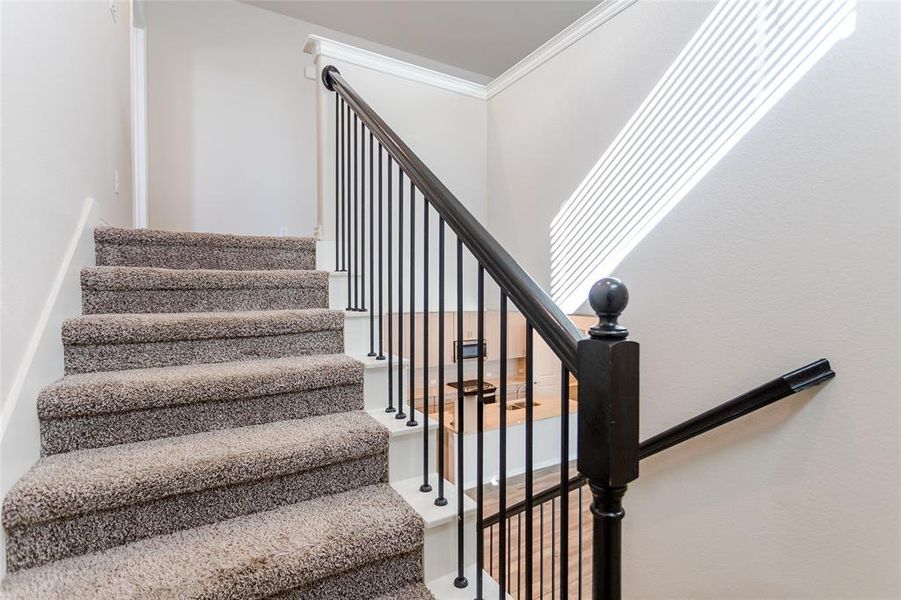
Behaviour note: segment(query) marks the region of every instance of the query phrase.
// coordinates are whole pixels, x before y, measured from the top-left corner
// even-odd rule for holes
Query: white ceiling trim
[[[460,78],[360,48],[315,35],[310,35],[303,50],[315,58],[321,56],[339,60],[385,73],[483,100],[487,99],[486,86]]]
[[[480,84],[347,44],[316,35],[310,35],[303,50],[314,57],[324,56],[429,85],[479,99],[486,100],[496,95],[611,19],[638,0],[603,0],[600,4],[486,85]]]
[[[636,2],[638,0],[603,0],[600,4],[588,12],[534,51],[487,84],[487,95],[489,99],[499,93],[591,32]]]

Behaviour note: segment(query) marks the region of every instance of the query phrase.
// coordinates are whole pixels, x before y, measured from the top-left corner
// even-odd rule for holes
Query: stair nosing
[[[41,390],[37,399],[38,418],[43,421],[117,414],[209,402],[240,400],[280,394],[329,388],[334,386],[363,385],[363,364],[345,354],[318,354],[218,363],[205,363],[86,373],[67,375]],[[321,375],[326,366],[332,374],[330,382]]]
[[[94,240],[97,245],[146,246],[194,246],[223,248],[294,250],[304,252],[315,252],[315,238],[309,237],[254,236],[206,232],[191,232],[145,229],[133,229],[113,227],[96,227],[94,231]]]
[[[326,271],[293,269],[248,270],[208,269],[176,269],[161,267],[101,266],[83,267],[80,274],[82,292],[111,291],[126,292],[140,290],[165,291],[266,289],[286,290],[291,289],[328,290],[328,276]]]
[[[280,586],[274,593],[283,592],[320,581],[337,572],[420,550],[423,543],[423,528],[415,512],[385,483],[379,483],[169,534],[147,538],[103,551],[68,558],[8,575],[2,586],[3,594],[36,594],[48,598],[65,591],[67,599],[122,597],[123,587],[172,592],[181,585],[197,582],[204,586],[219,584],[220,594],[241,594],[243,590],[223,589],[225,585],[240,587]],[[268,560],[258,564],[257,577],[247,579],[248,572],[262,556]],[[272,569],[269,560],[281,563],[282,569]]]
[[[10,529],[140,504],[163,498],[272,478],[387,452],[388,432],[368,414],[361,410],[351,412],[247,426],[57,454],[43,458],[10,489],[3,501],[3,525]],[[233,468],[251,458],[256,458],[256,468],[228,479],[222,479],[221,467]],[[326,428],[316,439],[309,435],[322,423]],[[272,437],[262,445],[253,443],[261,434]],[[302,438],[286,441],[283,435],[306,433]],[[315,455],[328,449],[332,451],[327,457]],[[41,503],[37,504],[32,496],[40,493]],[[352,435],[354,439],[341,439],[340,434]],[[236,441],[245,443],[247,447],[236,445]],[[283,464],[275,464],[280,456]]]
[[[221,311],[178,313],[113,313],[84,315],[65,319],[62,326],[62,340],[64,346],[74,346],[127,343],[147,343],[202,339],[246,338],[341,330],[344,326],[344,311],[322,308],[241,311]],[[241,327],[256,326],[253,330],[242,331]],[[170,331],[161,330],[160,325],[169,326]]]

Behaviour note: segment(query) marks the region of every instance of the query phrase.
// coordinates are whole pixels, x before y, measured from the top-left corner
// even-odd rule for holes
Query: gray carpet
[[[65,320],[62,327],[65,369],[67,374],[201,363],[210,363],[300,355],[343,353],[343,311],[316,308],[312,309],[229,312],[89,315]]]
[[[315,241],[311,238],[302,238],[228,235],[224,234],[122,229],[103,227],[95,229],[95,249],[97,266],[110,266],[155,267],[177,269],[265,270],[278,269],[315,270]]]
[[[202,364],[69,375],[41,391],[38,400],[43,455],[254,424],[363,409],[362,364],[344,355],[334,354],[212,364]]]
[[[422,524],[412,509],[387,484],[377,484],[162,536],[156,536],[101,552],[63,560],[8,576],[0,588],[8,599],[89,600],[133,598],[261,598],[291,591],[345,573],[350,574],[367,565],[420,551],[423,538]],[[420,565],[398,562],[398,570],[406,566],[406,572],[387,571],[402,588],[420,576]],[[345,598],[366,598],[370,581],[359,582]]]
[[[0,585],[3,598],[147,598],[431,599],[422,582],[422,521],[387,484],[388,431],[363,411],[363,365],[343,354],[343,312],[327,310],[328,274],[311,271],[315,259],[312,239],[271,238],[99,228],[95,232],[98,267],[82,271],[84,316],[66,320],[62,329],[66,376],[44,389],[38,399],[43,457],[4,498],[2,519],[7,535],[7,576]]]
[[[81,276],[83,313],[87,314],[110,313],[153,313],[312,308],[327,306],[328,273],[317,271],[279,270],[265,271],[186,270],[133,267],[94,267],[82,270]]]

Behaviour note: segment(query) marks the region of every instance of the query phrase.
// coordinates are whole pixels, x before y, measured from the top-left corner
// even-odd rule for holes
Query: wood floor
[[[533,508],[533,551],[532,555],[533,583],[533,598],[560,598],[560,497]],[[569,497],[568,557],[567,598],[590,598],[591,570],[591,518],[589,510],[592,494],[584,487],[571,491]],[[525,545],[526,514],[522,513],[509,519],[506,535],[508,539],[506,561],[499,556],[500,548],[499,525],[495,525],[484,533],[485,569],[500,583],[502,568],[505,576],[507,593],[514,598],[526,600],[525,577],[527,552]],[[559,467],[552,467],[535,472],[533,488],[535,493],[556,485],[560,482]],[[524,499],[525,483],[523,475],[509,479],[507,487],[507,506]],[[497,512],[499,504],[499,489],[495,486],[484,486],[484,513],[486,517]],[[570,478],[576,474],[574,462],[570,466]],[[469,492],[474,498],[475,489]]]

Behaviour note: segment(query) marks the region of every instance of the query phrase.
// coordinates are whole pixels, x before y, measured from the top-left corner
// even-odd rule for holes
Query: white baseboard
[[[30,337],[22,359],[0,413],[0,499],[10,488],[40,457],[40,442],[36,400],[40,390],[63,375],[63,354],[60,334],[62,321],[66,318],[81,314],[80,275],[81,267],[94,264],[93,228],[100,223],[98,206],[93,199],[87,198],[84,203],[65,252],[61,258],[51,289],[44,301],[43,308]],[[5,572],[5,534],[0,533],[0,576]]]

